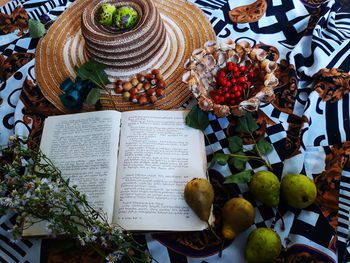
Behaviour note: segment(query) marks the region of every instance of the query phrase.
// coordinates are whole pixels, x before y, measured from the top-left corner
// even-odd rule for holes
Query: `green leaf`
[[[225,177],[225,181],[224,182],[225,184],[234,183],[238,184],[245,183],[249,183],[252,177],[252,170],[245,170],[245,171]]]
[[[247,112],[246,114],[238,118],[238,123],[236,127],[236,131],[239,132],[248,133],[252,133],[258,129],[259,127],[256,122],[251,113]]]
[[[239,137],[237,136],[233,136],[228,138],[229,146],[229,150],[230,148],[231,153],[235,153],[241,150],[243,145],[243,140]]]
[[[211,162],[210,168],[211,167],[216,163],[220,164],[221,165],[226,165],[230,157],[230,155],[229,154],[219,153],[215,153]]]
[[[95,105],[100,99],[100,89],[96,88],[92,88],[88,94],[85,100],[85,103],[89,105]]]
[[[264,155],[271,152],[273,149],[272,145],[268,142],[267,142],[265,138],[263,138],[259,140],[256,145],[255,148],[256,152],[258,150],[262,156],[263,155]]]
[[[196,104],[187,115],[186,118],[186,125],[190,126],[190,127],[204,131],[207,127],[209,125],[209,121],[208,112],[202,111]]]
[[[30,18],[28,24],[30,37],[35,38],[39,38],[45,35],[46,32],[45,25],[39,21],[31,19]]]
[[[228,161],[228,163],[236,168],[236,169],[241,171],[245,169],[246,165],[246,163],[248,159],[244,159],[244,157],[230,157]],[[244,155],[244,154],[242,151],[240,154]]]
[[[84,64],[79,67],[76,67],[76,71],[78,76],[83,80],[89,80],[96,84],[96,85],[101,87],[105,86],[110,83],[110,82],[107,75],[105,71],[106,67],[106,66],[93,60],[90,60]]]

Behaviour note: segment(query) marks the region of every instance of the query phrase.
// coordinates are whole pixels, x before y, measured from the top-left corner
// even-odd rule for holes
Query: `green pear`
[[[281,183],[281,191],[283,200],[290,206],[294,208],[301,209],[305,208],[311,205],[316,200],[317,194],[317,189],[315,183],[311,179],[304,175],[300,174],[289,174],[284,176]]]
[[[274,262],[279,255],[281,251],[282,246],[281,244],[281,240],[278,234],[273,230],[269,228],[258,228],[251,232],[248,238],[245,248],[245,258],[248,263],[267,263]]]
[[[200,219],[207,222],[209,219],[214,198],[214,191],[212,186],[208,180],[200,178],[194,178],[186,184],[184,192],[184,198],[187,203]]]
[[[237,197],[239,198],[233,198],[229,200],[225,203],[222,211],[223,219],[223,225],[222,232],[223,236],[227,239],[234,239],[238,234],[242,232],[248,228],[253,224],[255,216],[255,212],[254,208],[250,202],[243,198]]]
[[[280,183],[278,177],[270,171],[260,171],[255,173],[252,178],[249,185],[250,192],[251,192],[255,199],[269,206],[275,207],[279,205],[280,187]]]

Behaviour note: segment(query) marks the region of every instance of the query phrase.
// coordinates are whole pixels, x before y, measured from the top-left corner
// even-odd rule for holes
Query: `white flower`
[[[85,242],[92,242],[96,241],[97,237],[97,235],[96,237],[92,229],[90,228],[89,228],[83,233],[85,233],[85,237],[84,238]]]
[[[41,184],[50,184],[48,183],[52,181],[50,181],[46,178],[42,178],[44,179],[41,179]]]
[[[84,239],[80,236],[78,236],[78,240],[80,241],[81,246],[85,246],[86,244]]]
[[[8,197],[2,197],[4,198],[0,198],[0,206],[9,207],[14,207],[14,204],[12,199]]]
[[[23,195],[28,199],[32,196],[32,195],[30,191],[28,191]]]
[[[107,247],[108,245],[105,237],[103,236],[100,237],[101,244],[103,247]]]
[[[106,257],[107,263],[114,263],[119,261],[122,260],[122,259],[124,255],[124,253],[120,251],[116,251],[110,254]]]

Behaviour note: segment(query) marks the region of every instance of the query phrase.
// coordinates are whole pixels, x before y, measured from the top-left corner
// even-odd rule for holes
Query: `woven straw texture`
[[[115,108],[120,111],[125,111],[137,109],[166,109],[177,108],[190,98],[191,93],[186,84],[182,83],[182,76],[184,72],[184,62],[191,54],[193,50],[203,46],[206,41],[217,39],[210,23],[200,9],[190,3],[180,0],[175,1],[167,0],[152,0],[160,14],[167,32],[164,47],[157,56],[152,59],[148,65],[132,70],[125,71],[109,68],[106,72],[112,82],[119,78],[129,78],[140,72],[145,72],[156,67],[161,71],[167,84],[165,95],[154,104],[140,105],[124,100],[121,95],[114,95],[112,103],[110,96],[103,94],[100,100],[104,109]],[[90,2],[82,0],[77,0],[69,9],[64,12],[48,31],[46,36],[39,42],[36,53],[36,65],[35,70],[38,83],[45,97],[57,108],[64,113],[71,112],[61,104],[59,97],[62,93],[60,89],[60,83],[68,76],[74,80],[76,76],[74,68],[82,64],[88,60],[85,43],[81,30],[81,16],[84,9]],[[94,108],[84,105],[83,111],[95,110]]]

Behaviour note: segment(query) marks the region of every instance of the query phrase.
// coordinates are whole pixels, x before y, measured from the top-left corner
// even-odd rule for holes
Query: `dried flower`
[[[76,186],[70,186],[69,181],[64,179],[60,172],[44,154],[39,151],[33,151],[22,147],[19,138],[12,136],[8,147],[0,150],[0,214],[5,212],[11,211],[17,213],[16,223],[11,231],[15,240],[20,238],[25,226],[26,228],[39,221],[46,221],[45,227],[48,233],[54,236],[64,233],[66,235],[77,239],[82,246],[89,246],[94,249],[109,262],[120,262],[124,257],[128,257],[135,262],[134,255],[127,253],[131,248],[135,248],[139,245],[131,236],[118,226],[110,225],[107,220],[105,213],[100,210],[92,208],[87,201],[86,196],[78,191]],[[148,262],[142,259],[150,257],[144,253],[137,262]],[[104,254],[103,249],[110,251],[116,251],[107,256]]]

